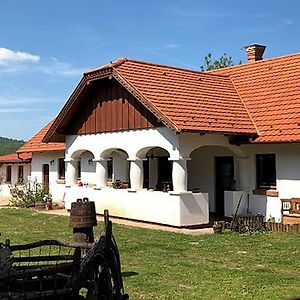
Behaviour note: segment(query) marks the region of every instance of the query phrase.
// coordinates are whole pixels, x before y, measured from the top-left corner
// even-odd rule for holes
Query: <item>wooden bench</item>
[[[282,215],[282,223],[285,224],[300,224],[300,198],[292,198],[288,199],[281,199],[282,203],[282,207],[281,211]]]

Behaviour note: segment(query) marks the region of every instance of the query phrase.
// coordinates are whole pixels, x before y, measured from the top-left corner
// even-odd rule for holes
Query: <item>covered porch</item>
[[[109,209],[111,215],[119,217],[163,224],[179,227],[200,225],[209,223],[209,217],[211,213],[220,217],[230,216],[234,214],[239,198],[243,194],[243,200],[240,211],[245,211],[249,210],[247,199],[247,174],[240,169],[245,169],[249,161],[241,156],[236,147],[229,144],[225,136],[193,136],[192,142],[186,141],[178,146],[174,143],[170,143],[170,139],[160,132],[160,138],[164,139],[164,143],[149,144],[143,137],[143,145],[139,145],[139,140],[134,144],[128,143],[126,147],[119,142],[104,149],[87,149],[78,144],[66,159],[66,189],[65,198],[66,208],[69,209],[72,202],[79,198],[87,197],[96,204],[97,213],[102,213],[104,209]],[[101,134],[102,144],[108,144],[108,140],[103,143],[106,134]]]

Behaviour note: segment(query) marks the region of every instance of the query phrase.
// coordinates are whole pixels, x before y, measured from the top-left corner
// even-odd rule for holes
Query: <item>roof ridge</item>
[[[110,62],[104,65],[97,67],[96,68],[87,70],[83,72],[83,76],[84,75],[98,71],[103,69],[116,67],[122,64],[128,60],[125,56],[114,61],[110,61]]]
[[[295,56],[300,55],[300,52],[296,52],[298,53],[293,53],[282,55],[275,57],[266,58],[264,59],[249,63],[245,63],[232,66],[206,71],[204,72],[207,74],[211,74],[221,72],[227,70],[237,69],[240,68],[252,66],[256,66],[259,64],[263,64],[271,61],[275,61],[278,60]]]
[[[200,71],[189,69],[163,64],[156,63],[139,60],[126,58],[127,57],[123,57],[118,59],[117,60],[104,65],[84,72],[84,75],[87,74],[95,72],[103,69],[110,68],[116,68],[126,62],[130,62],[148,65],[160,67],[177,70],[193,73],[201,75],[209,76],[214,75],[212,76],[228,77],[228,75],[222,74],[209,74],[208,72]]]
[[[232,79],[230,75],[229,78],[229,79],[232,84],[232,85],[238,96],[248,115],[251,121],[254,126],[254,127],[257,132],[258,136],[260,135],[260,132],[252,116],[243,100],[241,96]]]
[[[180,67],[172,66],[169,65],[156,63],[139,60],[133,59],[128,59],[127,57],[126,61],[139,63],[149,65],[161,67],[183,71],[185,71],[198,74],[201,75],[211,75],[224,77],[228,77],[228,75],[220,74],[209,74],[206,72],[189,69],[184,68]]]

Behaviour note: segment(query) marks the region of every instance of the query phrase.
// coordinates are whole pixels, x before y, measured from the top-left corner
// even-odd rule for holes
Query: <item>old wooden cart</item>
[[[96,243],[68,243],[55,240],[45,240],[33,243],[20,245],[10,245],[9,240],[4,244],[0,244],[0,299],[15,299],[17,300],[26,299],[112,299],[121,300],[128,299],[128,295],[124,293],[119,254],[116,242],[112,233],[112,225],[107,213],[105,213],[105,225],[99,239]]]

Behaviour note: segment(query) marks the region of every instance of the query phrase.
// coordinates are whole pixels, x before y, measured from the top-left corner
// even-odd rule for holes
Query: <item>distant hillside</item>
[[[24,141],[20,140],[11,139],[3,137],[0,137],[0,155],[3,155],[13,153],[25,143]]]

